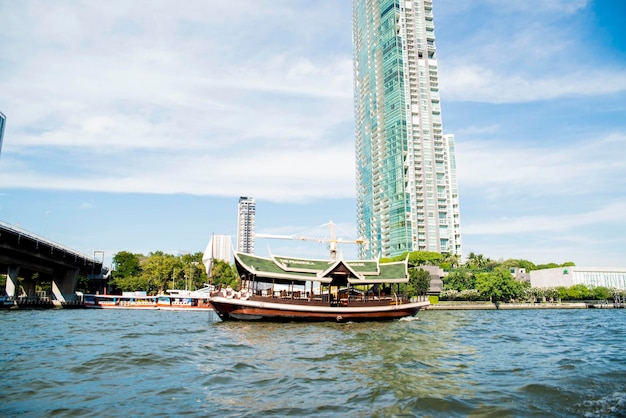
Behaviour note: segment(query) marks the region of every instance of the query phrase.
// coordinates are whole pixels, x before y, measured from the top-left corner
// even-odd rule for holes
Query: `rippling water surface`
[[[220,322],[209,312],[180,312],[113,310],[58,310],[50,311],[0,311],[2,342],[0,346],[0,415],[7,416],[271,416],[378,417],[405,416],[586,416],[591,417],[626,416],[626,310],[450,311],[421,311],[418,320],[362,324],[281,324]]]

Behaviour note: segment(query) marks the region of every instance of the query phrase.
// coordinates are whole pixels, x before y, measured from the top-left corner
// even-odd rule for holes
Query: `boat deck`
[[[251,296],[248,300],[260,302],[272,302],[276,303],[300,305],[319,306],[349,306],[353,307],[364,306],[383,306],[393,304],[409,303],[409,301],[406,297],[400,296],[369,296],[365,295],[361,296],[348,296],[335,299],[326,294],[322,295],[313,295],[303,292],[294,292],[293,294],[277,292],[273,294],[259,295]]]

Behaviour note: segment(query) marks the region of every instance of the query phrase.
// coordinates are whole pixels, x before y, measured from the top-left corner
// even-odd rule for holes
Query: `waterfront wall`
[[[442,302],[430,305],[425,309],[432,310],[494,310],[498,309],[503,310],[532,309],[584,309],[588,308],[588,304],[583,302],[559,303],[500,303],[497,307],[495,303],[487,302],[475,302],[471,303],[465,302]]]

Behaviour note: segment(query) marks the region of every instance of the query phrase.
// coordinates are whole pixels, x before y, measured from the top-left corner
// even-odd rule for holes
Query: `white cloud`
[[[352,134],[352,110],[351,49],[333,51],[323,40],[345,22],[348,45],[351,24],[331,15],[320,24],[320,17],[334,8],[333,2],[320,2],[314,7],[297,10],[287,1],[280,7],[267,7],[256,1],[243,1],[226,5],[218,2],[186,2],[172,7],[173,2],[62,2],[50,3],[23,2],[4,6],[0,35],[11,41],[0,47],[0,53],[6,60],[0,83],[10,119],[0,171],[0,187],[130,192],[238,195],[242,189],[253,190],[256,196],[279,201],[321,197],[342,197],[354,195],[354,157]],[[302,19],[289,19],[296,12]]]
[[[593,96],[626,92],[626,69],[613,69],[595,70],[589,69],[585,71],[575,70],[562,74],[540,73],[526,73],[504,72],[498,69],[477,65],[457,64],[448,70],[444,68],[441,72],[442,95],[448,100],[455,101],[467,101],[497,103],[511,103],[530,102],[576,96]]]
[[[622,156],[626,149],[626,135],[619,133],[600,138],[589,138],[584,141],[569,144],[557,143],[543,145],[524,143],[513,144],[506,141],[457,141],[457,165],[460,187],[470,193],[478,192],[494,201],[512,196],[523,198],[574,194],[583,195],[621,190],[625,187],[626,169]]]
[[[566,232],[590,225],[601,224],[626,224],[626,200],[612,203],[604,204],[588,212],[579,212],[565,213],[553,216],[543,215],[537,215],[495,219],[488,222],[473,223],[463,227],[463,233],[470,235],[494,235],[517,234],[528,234]],[[591,242],[587,236],[584,241],[588,243]]]
[[[593,96],[626,92],[626,67],[619,63],[604,59],[601,54],[585,53],[585,51],[597,51],[598,46],[592,43],[594,27],[589,23],[589,1],[571,1],[561,0],[536,2],[487,0],[466,4],[465,17],[476,25],[468,33],[453,27],[444,25],[438,33],[443,30],[443,42],[438,42],[441,92],[443,100],[497,103],[521,103],[576,96]],[[446,14],[459,13],[456,3],[439,6]]]

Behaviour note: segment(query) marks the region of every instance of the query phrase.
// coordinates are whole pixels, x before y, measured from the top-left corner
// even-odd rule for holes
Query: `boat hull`
[[[429,305],[428,301],[399,304],[390,304],[386,305],[342,307],[311,305],[306,303],[300,304],[233,299],[221,297],[213,297],[211,302],[218,316],[225,321],[231,320],[254,321],[283,322],[360,322],[391,320],[415,316],[419,310]]]
[[[154,304],[134,304],[126,303],[128,304],[120,303],[122,304],[108,303],[101,303],[103,302],[95,303],[87,303],[83,303],[85,308],[94,309],[128,309],[151,310],[155,310],[159,308]]]

